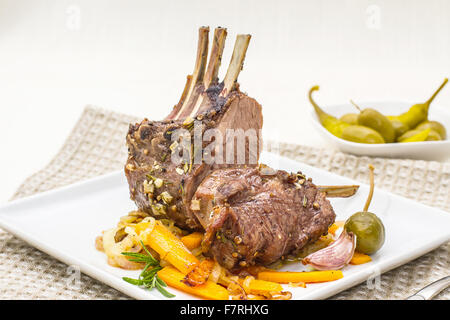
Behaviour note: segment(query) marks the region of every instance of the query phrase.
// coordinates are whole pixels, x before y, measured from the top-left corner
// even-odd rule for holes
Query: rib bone
[[[190,102],[192,96],[198,84],[202,83],[204,77],[207,61],[208,49],[208,45],[209,27],[201,27],[199,30],[199,37],[197,53],[196,61],[194,71],[192,75],[192,79],[190,83],[189,89],[181,107],[174,119],[178,119],[188,107],[191,103]]]
[[[192,75],[188,75],[186,79],[186,83],[181,96],[179,101],[178,104],[182,104],[186,99],[190,86],[190,85],[192,81]]]
[[[359,188],[359,185],[338,185],[336,186],[318,186],[319,190],[325,193],[328,198],[333,197],[348,197],[352,196],[356,193]]]
[[[234,89],[240,72],[242,70],[246,52],[252,35],[238,35],[235,44],[231,60],[226,75],[224,79],[224,87],[221,93],[221,96],[225,96]]]
[[[218,74],[221,62],[223,52],[225,44],[225,40],[227,35],[227,29],[219,27],[215,29],[212,47],[211,48],[211,52],[207,70],[205,75],[204,80],[205,89],[207,89],[212,82],[217,81]]]
[[[181,107],[181,106],[186,99],[187,94],[192,80],[192,75],[188,75],[186,79],[186,83],[179,101],[174,107],[170,113],[165,119],[166,120],[173,120],[178,113]]]
[[[215,29],[213,42],[207,70],[203,82],[205,91],[210,85],[210,84],[216,81],[220,66],[226,38],[227,32],[225,28],[219,28],[221,27]],[[198,98],[189,116],[194,117],[197,113],[204,99],[205,93],[202,93]]]

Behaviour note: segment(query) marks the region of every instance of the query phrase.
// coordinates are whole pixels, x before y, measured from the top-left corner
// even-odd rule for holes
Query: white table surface
[[[0,0],[0,202],[7,201],[23,179],[48,163],[61,146],[86,104],[93,104],[121,112],[156,119],[162,119],[178,100],[184,85],[185,76],[192,72],[197,42],[197,28],[202,25],[228,27],[228,35],[221,75],[226,71],[236,33],[249,33],[253,35],[243,71],[239,79],[243,91],[256,98],[264,107],[264,134],[274,139],[309,145],[327,146],[311,126],[306,110],[310,107],[306,97],[307,90],[314,84],[322,85],[316,99],[323,105],[347,102],[351,98],[357,101],[392,100],[424,101],[450,72],[450,1],[443,0],[423,1],[359,1],[241,1],[237,0],[221,1],[109,1],[103,0],[37,1]],[[450,90],[446,89],[433,103],[450,106]]]

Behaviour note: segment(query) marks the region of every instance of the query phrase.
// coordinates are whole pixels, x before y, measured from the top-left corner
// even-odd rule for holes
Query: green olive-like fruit
[[[427,128],[423,129],[418,129],[410,130],[408,131],[397,139],[398,142],[407,142],[407,138],[409,142],[420,141],[438,141],[442,140],[442,138],[438,132],[430,128]],[[427,134],[422,136],[422,134],[425,134],[424,131],[427,131]],[[414,138],[415,135],[418,139]]]
[[[438,141],[443,140],[440,134],[436,131],[432,129],[431,129],[427,137],[426,141]]]
[[[367,109],[362,110],[358,117],[358,124],[364,126],[369,127],[380,133],[386,143],[390,143],[394,142],[396,137],[395,130],[391,122],[388,118],[378,111],[370,108],[365,108]]]
[[[345,140],[359,143],[374,144],[380,144],[385,143],[383,137],[376,131],[371,128],[359,125],[351,125],[343,129],[342,133],[341,138]]]
[[[423,130],[429,128],[437,132],[441,138],[440,140],[442,140],[446,139],[446,129],[440,122],[436,121],[425,121],[421,123],[414,129],[419,130]]]
[[[344,115],[340,117],[340,120],[349,124],[353,125],[357,125],[358,123],[358,117],[359,115],[355,113],[347,113],[349,114],[344,114]]]
[[[396,119],[390,119],[390,120],[395,131],[396,138],[400,137],[401,136],[409,130],[408,126],[402,122]]]
[[[368,254],[372,254],[378,251],[383,245],[385,241],[385,229],[383,224],[381,220],[374,214],[370,212],[357,212],[350,217],[346,222],[344,227],[347,232],[353,232],[356,236],[356,250],[361,253]]]
[[[397,139],[398,142],[400,142],[404,140],[412,137],[418,134],[424,130],[419,130],[413,129],[415,130],[409,130],[399,137]]]

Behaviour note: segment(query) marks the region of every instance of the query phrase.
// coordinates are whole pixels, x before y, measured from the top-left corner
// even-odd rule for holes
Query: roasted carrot
[[[194,249],[200,246],[201,243],[203,238],[203,233],[198,232],[194,232],[181,238],[181,240],[186,247],[190,250]]]
[[[308,283],[325,282],[337,280],[343,278],[343,274],[341,270],[329,270],[325,271],[299,272],[287,272],[269,271],[265,271],[258,273],[258,279],[263,280],[270,281],[278,283],[290,283],[303,282]]]
[[[202,285],[192,287],[182,282],[185,277],[185,275],[176,269],[171,266],[167,266],[158,272],[158,276],[169,286],[180,290],[184,292],[192,294],[206,299],[215,300],[229,300],[229,295],[227,289],[211,281],[207,281]]]
[[[334,222],[328,229],[328,233],[330,233],[334,235],[338,228],[339,228]]]
[[[366,263],[372,261],[371,257],[368,255],[361,253],[355,251],[352,258],[350,262],[350,264],[354,265],[358,265]]]
[[[334,235],[338,228],[343,227],[345,225],[345,221],[337,221],[334,223],[329,227],[328,232]]]
[[[184,283],[191,286],[196,286],[204,284],[207,281],[210,274],[215,264],[214,260],[210,259],[205,259],[191,271],[187,274],[184,280]]]
[[[247,294],[261,295],[268,294],[272,292],[280,292],[283,290],[282,286],[278,283],[273,282],[269,281],[255,279],[252,277],[247,277],[244,279],[239,279],[239,284],[243,287]]]
[[[146,226],[150,227],[151,223],[147,222],[142,222],[136,225],[135,229],[137,234],[141,236],[143,242],[154,250],[160,255],[160,259],[167,261],[185,275],[194,269],[199,263],[198,259],[190,252],[186,246],[159,221],[154,221],[154,225],[152,229],[147,232]]]

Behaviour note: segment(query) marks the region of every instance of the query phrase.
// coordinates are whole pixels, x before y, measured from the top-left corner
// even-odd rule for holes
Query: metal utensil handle
[[[412,296],[411,296],[406,299],[411,300],[430,300],[438,294],[445,289],[450,286],[450,276],[447,276],[430,284],[422,289]]]

